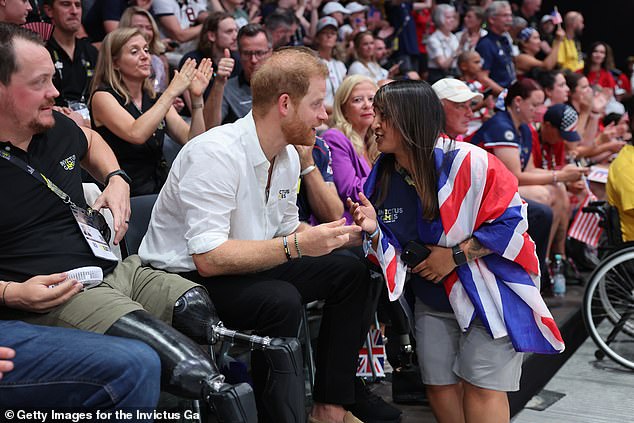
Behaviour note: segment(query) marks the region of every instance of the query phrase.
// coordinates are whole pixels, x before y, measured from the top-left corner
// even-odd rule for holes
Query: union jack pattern
[[[356,376],[359,377],[385,377],[384,367],[385,353],[385,347],[383,343],[383,338],[380,330],[373,329],[369,331],[368,338],[370,339],[371,345],[372,359],[368,351],[367,339],[363,346],[359,351],[358,364]],[[372,367],[374,367],[374,372],[373,374]]]
[[[554,354],[564,350],[564,342],[551,314],[539,293],[539,266],[534,243],[527,233],[526,205],[519,196],[515,177],[499,160],[477,146],[440,137],[434,151],[438,179],[438,195],[442,233],[436,245],[449,248],[473,236],[493,253],[458,267],[445,278],[444,286],[454,313],[461,328],[465,331],[475,317],[479,318],[495,339],[508,335],[516,351]],[[367,241],[365,247],[370,259],[382,267],[391,300],[395,300],[401,295],[405,281],[406,269],[397,252],[401,247],[384,223],[379,221],[381,231],[378,251],[374,251]],[[377,162],[365,186],[366,195],[370,198],[376,185],[379,166]]]

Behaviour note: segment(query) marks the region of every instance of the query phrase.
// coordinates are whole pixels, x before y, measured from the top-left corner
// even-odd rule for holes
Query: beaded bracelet
[[[302,254],[300,250],[298,241],[297,237],[297,233],[295,233],[294,236],[294,242],[295,246],[298,256],[298,258],[302,258]]]

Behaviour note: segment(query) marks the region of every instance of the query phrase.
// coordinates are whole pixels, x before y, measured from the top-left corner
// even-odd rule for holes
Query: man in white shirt
[[[207,8],[207,2],[204,0],[186,0],[182,1],[172,0],[154,0],[152,6],[152,13],[157,21],[162,37],[166,37],[180,44],[173,53],[169,51],[167,55],[171,65],[176,66],[179,62],[182,55],[196,48],[196,40],[199,35],[204,22],[208,15]]]
[[[232,124],[216,127],[190,141],[180,153],[158,198],[147,233],[140,248],[142,260],[156,268],[178,273],[206,286],[221,318],[229,327],[254,329],[258,334],[277,337],[295,337],[300,322],[303,304],[320,299],[326,299],[316,355],[316,374],[310,422],[360,422],[344,407],[355,403],[355,374],[359,348],[369,325],[375,288],[364,265],[354,258],[328,254],[334,249],[344,246],[353,238],[359,239],[360,227],[345,225],[345,219],[313,227],[299,222],[296,201],[300,170],[300,162],[294,146],[311,146],[315,141],[315,130],[327,117],[324,105],[327,70],[311,53],[300,49],[285,49],[275,53],[251,77],[253,111]],[[261,421],[279,421],[262,398],[268,367],[260,351],[252,353],[253,376]]]

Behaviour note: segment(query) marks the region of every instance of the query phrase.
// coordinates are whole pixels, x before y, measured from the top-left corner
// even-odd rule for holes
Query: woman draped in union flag
[[[382,267],[391,300],[397,299],[403,291],[406,279],[415,296],[415,321],[419,362],[430,402],[436,418],[442,422],[466,421],[509,422],[509,407],[506,392],[518,390],[523,352],[556,353],[564,350],[563,340],[539,292],[539,269],[534,243],[527,234],[526,206],[518,195],[517,180],[498,159],[476,146],[452,140],[441,134],[444,117],[441,103],[429,85],[421,81],[397,81],[382,87],[374,98],[375,119],[373,124],[378,148],[382,153],[369,177],[359,203],[348,202],[355,223],[364,229],[368,256]],[[412,241],[431,250],[428,257],[408,268],[401,258],[403,247],[414,257],[419,256],[420,247],[406,247]]]

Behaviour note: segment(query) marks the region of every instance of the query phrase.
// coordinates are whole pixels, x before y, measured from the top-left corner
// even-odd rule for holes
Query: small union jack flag
[[[358,364],[356,376],[359,377],[385,377],[384,367],[385,355],[385,348],[381,331],[377,329],[371,329],[366,337],[366,341],[363,346],[359,351]],[[368,350],[368,339],[370,342],[370,350]]]

